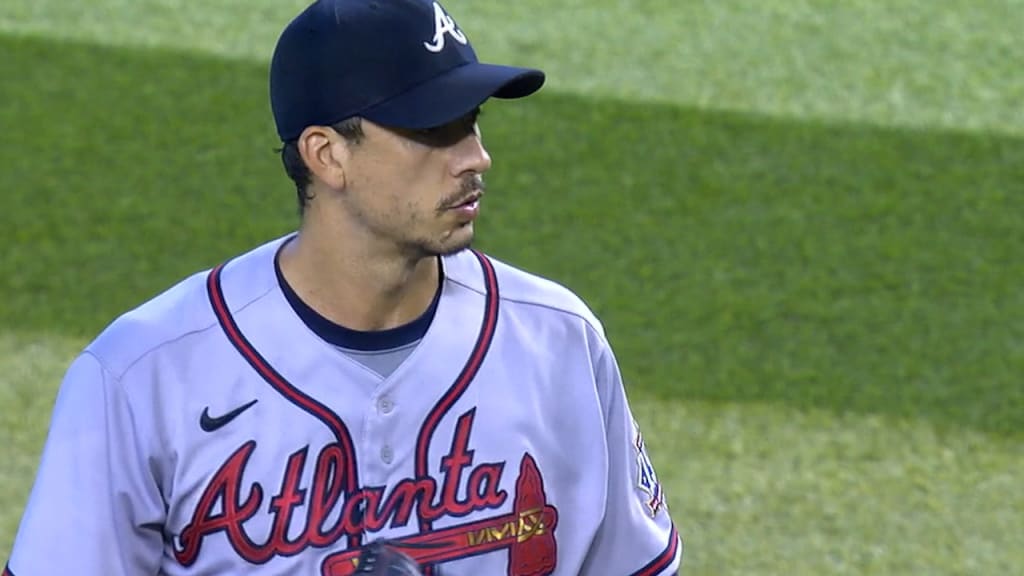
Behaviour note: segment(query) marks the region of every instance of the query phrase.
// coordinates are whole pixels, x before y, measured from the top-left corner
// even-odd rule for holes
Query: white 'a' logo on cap
[[[438,2],[433,2],[434,11],[435,29],[433,42],[424,42],[425,48],[432,52],[437,53],[443,50],[445,46],[445,35],[448,34],[456,41],[464,45],[468,43],[465,36],[457,27],[452,17],[447,14]]]

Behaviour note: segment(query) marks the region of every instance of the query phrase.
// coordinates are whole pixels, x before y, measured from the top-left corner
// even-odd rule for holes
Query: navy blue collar
[[[283,293],[294,311],[307,326],[322,339],[336,346],[348,349],[364,351],[378,351],[398,348],[412,344],[423,338],[430,326],[435,315],[441,291],[441,284],[443,280],[443,273],[439,274],[439,284],[434,297],[429,307],[421,316],[409,323],[390,329],[378,331],[361,331],[348,328],[335,323],[321,315],[301,300],[285,279],[281,271],[278,253],[275,257],[274,264],[277,279]]]

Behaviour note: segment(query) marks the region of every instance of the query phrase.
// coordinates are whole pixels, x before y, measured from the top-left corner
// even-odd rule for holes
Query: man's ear
[[[342,137],[330,127],[318,126],[310,126],[305,129],[298,138],[297,145],[299,153],[313,175],[331,189],[341,190],[345,187],[346,181],[345,169],[348,164],[349,151],[348,146]]]

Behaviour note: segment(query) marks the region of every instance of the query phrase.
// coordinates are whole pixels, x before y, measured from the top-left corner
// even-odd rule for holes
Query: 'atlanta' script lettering
[[[463,516],[476,511],[501,507],[507,499],[507,492],[498,488],[505,463],[485,463],[472,467],[474,452],[468,449],[474,413],[470,411],[459,418],[450,452],[442,457],[440,465],[443,479],[440,491],[434,477],[409,478],[399,481],[385,498],[385,487],[368,487],[345,495],[340,515],[328,526],[328,520],[341,498],[347,474],[355,460],[337,444],[326,445],[317,455],[311,485],[306,489],[301,484],[308,457],[308,446],[295,452],[288,458],[278,493],[270,498],[269,507],[272,518],[270,533],[265,542],[254,541],[244,525],[264,508],[264,487],[255,481],[244,491],[243,481],[250,458],[256,447],[255,441],[248,441],[235,451],[218,470],[205,488],[189,523],[182,531],[174,553],[179,563],[187,567],[195,562],[206,537],[223,531],[231,545],[240,556],[251,563],[262,564],[277,556],[291,556],[309,547],[323,548],[334,545],[340,538],[379,530],[387,526],[400,527],[407,525],[414,511],[421,520],[432,522],[444,516]],[[296,513],[305,515],[304,530],[293,538],[288,534]],[[465,499],[460,499],[459,494],[467,468]]]

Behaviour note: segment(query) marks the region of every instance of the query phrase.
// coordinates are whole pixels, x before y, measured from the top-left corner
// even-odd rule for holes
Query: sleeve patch
[[[634,441],[633,446],[636,452],[637,474],[637,485],[647,508],[652,517],[656,516],[659,511],[667,508],[664,492],[648,453],[638,424],[634,419]]]

